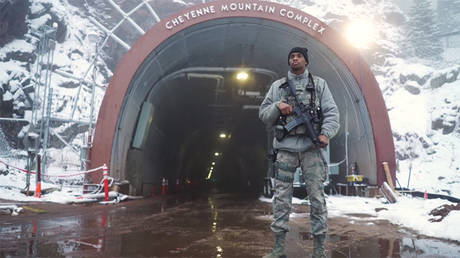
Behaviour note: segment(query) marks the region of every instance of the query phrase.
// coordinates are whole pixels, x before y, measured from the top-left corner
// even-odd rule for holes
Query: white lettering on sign
[[[280,13],[279,11],[280,16],[297,21],[301,23],[309,28],[314,31],[319,33],[319,34],[323,35],[326,28],[317,22],[312,20],[311,18],[302,14],[296,13],[294,11],[285,9],[280,9]]]
[[[276,9],[274,6],[264,5],[256,3],[233,3],[227,4],[229,3],[223,3],[221,7],[221,11],[223,12],[234,11],[252,11],[263,12],[271,14],[275,13]]]
[[[168,21],[167,21],[165,25],[166,29],[170,30],[192,19],[198,18],[198,17],[206,15],[215,14],[216,10],[214,5],[209,6],[201,8],[200,9],[192,10],[188,12],[178,16]]]
[[[242,12],[240,11],[249,12],[264,13],[295,21],[308,28],[308,29],[323,35],[326,29],[321,22],[302,12],[285,8],[281,8],[278,12],[275,6],[269,4],[253,3],[229,2],[220,3],[220,9],[219,6],[212,5],[189,11],[167,21],[165,24],[166,29],[171,30],[189,21],[199,17],[217,14],[218,16],[218,12],[226,13],[233,12]]]

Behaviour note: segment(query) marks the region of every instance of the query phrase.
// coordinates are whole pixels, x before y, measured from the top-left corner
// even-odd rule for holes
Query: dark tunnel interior
[[[158,189],[164,176],[172,186],[177,180],[181,183],[199,184],[209,182],[226,191],[261,191],[268,168],[267,152],[271,141],[263,124],[258,118],[258,107],[271,83],[287,73],[287,52],[294,46],[306,46],[309,50],[310,63],[309,70],[314,74],[326,79],[340,111],[341,130],[330,142],[330,162],[336,166],[331,178],[337,181],[343,180],[353,162],[357,164],[371,184],[376,182],[375,152],[372,131],[366,107],[356,81],[343,63],[325,46],[305,33],[286,25],[258,18],[223,18],[202,23],[183,30],[161,44],[144,62],[132,80],[122,108],[112,152],[112,166],[120,177],[129,181],[132,193],[149,195],[152,188]],[[248,75],[247,80],[237,80],[237,74],[244,70]]]
[[[206,178],[227,190],[247,188],[248,184],[256,188],[260,188],[267,170],[266,153],[266,145],[267,141],[264,126],[258,119],[258,111],[256,107],[260,102],[260,95],[254,96],[246,93],[263,92],[271,77],[252,75],[253,79],[242,82],[235,80],[236,72],[231,71],[217,74],[195,73],[187,73],[165,82],[155,94],[151,100],[157,111],[151,126],[162,133],[161,137],[156,136],[151,141],[162,148],[149,149],[145,152],[156,161],[151,166],[156,166],[159,171],[169,171],[181,180],[201,181]],[[149,174],[144,176],[144,181],[154,182],[155,178]]]

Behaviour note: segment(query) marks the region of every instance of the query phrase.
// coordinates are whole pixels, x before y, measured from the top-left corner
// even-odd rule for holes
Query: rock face
[[[420,93],[421,92],[419,87],[416,86],[418,85],[412,85],[408,83],[404,87],[407,91],[414,95],[419,95]]]
[[[27,27],[25,22],[25,18],[28,11],[29,4],[29,0],[0,0],[0,47],[4,46],[7,43],[13,39],[21,37],[27,31]]]
[[[55,56],[51,70],[54,71],[59,69],[80,78],[88,68],[95,46],[89,46],[88,33],[99,35],[85,18],[79,15],[78,10],[67,10],[65,1],[0,0],[0,118],[6,118],[0,121],[1,144],[13,149],[20,149],[24,147],[23,138],[29,127],[27,120],[31,120],[35,88],[37,84],[37,76],[44,76],[43,72],[39,75],[37,65],[39,38],[38,30],[45,25],[56,28],[56,42],[54,52]],[[79,85],[77,80],[64,77],[51,71],[51,82],[56,92],[53,96],[52,115],[64,119],[68,118],[71,106],[74,102],[72,96],[67,96],[67,89],[74,89]],[[71,143],[75,137],[85,131],[87,127],[76,125],[57,123],[50,123],[52,128],[59,128],[60,138],[50,134],[49,146],[53,148],[64,148],[63,142],[58,139],[64,139]],[[75,115],[77,119],[86,120],[88,105],[83,105],[83,110],[79,105]],[[82,104],[87,102],[89,91],[84,89],[80,96]],[[97,73],[95,77],[98,83],[102,84],[106,77]],[[97,63],[99,69],[106,71],[104,62]],[[68,31],[67,26],[71,26],[71,31]],[[40,82],[43,86],[43,78]],[[109,73],[105,72],[108,78]]]
[[[441,71],[433,75],[430,81],[430,84],[431,88],[438,88],[444,85],[444,84],[453,82],[457,80],[458,75],[460,71],[460,66],[447,70]]]

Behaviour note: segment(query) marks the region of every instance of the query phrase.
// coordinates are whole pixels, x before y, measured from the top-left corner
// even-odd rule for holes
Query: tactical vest
[[[313,123],[313,127],[317,135],[320,133],[321,127],[322,115],[320,107],[320,102],[318,96],[318,86],[319,80],[313,78],[314,82],[315,83],[311,82],[309,77],[309,81],[308,85],[296,85],[296,91],[297,97],[300,102],[305,105],[313,118],[317,121]],[[294,96],[290,96],[288,87],[289,87],[287,77],[286,82],[281,87],[282,91],[281,97],[281,101],[286,103],[292,106],[295,106],[295,100]],[[297,135],[306,134],[306,125],[300,125],[291,131],[288,135]],[[279,120],[280,123],[284,125],[295,119],[294,114],[286,116],[282,116]],[[314,95],[314,105],[312,105],[312,97],[313,91],[316,91]]]

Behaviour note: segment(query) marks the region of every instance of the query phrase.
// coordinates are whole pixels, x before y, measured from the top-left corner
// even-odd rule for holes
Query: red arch
[[[110,164],[113,143],[118,118],[124,98],[131,81],[145,59],[163,42],[177,33],[193,25],[219,18],[246,17],[265,19],[285,24],[298,29],[310,35],[325,45],[339,57],[349,69],[364,92],[364,96],[372,127],[376,151],[377,169],[377,181],[380,186],[383,182],[385,177],[382,162],[388,162],[394,183],[395,181],[395,161],[394,144],[387,110],[380,89],[374,76],[357,51],[346,43],[342,37],[324,23],[312,16],[297,9],[275,3],[249,0],[235,0],[233,1],[219,1],[196,5],[171,16],[161,21],[150,29],[147,33],[137,40],[118,65],[106,92],[99,112],[94,139],[94,144],[91,151],[91,167],[96,167],[105,163]]]

